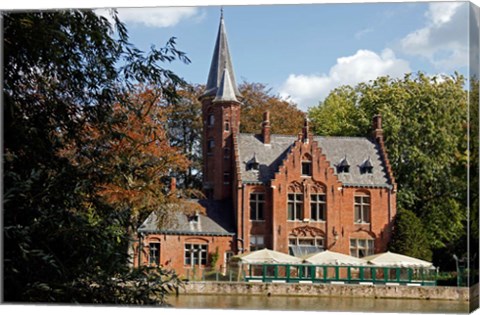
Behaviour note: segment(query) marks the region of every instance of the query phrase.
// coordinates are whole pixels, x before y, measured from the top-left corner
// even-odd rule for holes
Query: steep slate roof
[[[238,96],[241,96],[240,92],[238,91],[228,45],[226,30],[224,20],[222,14],[215,46],[212,59],[205,92],[202,96],[216,96],[222,80],[222,76],[225,68],[227,73],[232,86],[234,94]]]
[[[157,233],[164,234],[187,235],[206,235],[229,236],[233,235],[232,228],[233,221],[224,215],[229,209],[231,212],[231,208],[224,208],[227,206],[219,202],[203,200],[192,200],[192,202],[196,202],[203,206],[207,205],[207,216],[202,214],[198,214],[198,222],[194,222],[185,214],[179,211],[174,214],[175,216],[171,227],[164,229],[158,229],[157,224],[157,217],[154,211],[151,213],[138,229],[139,232],[144,233]]]
[[[219,86],[217,90],[216,96],[213,101],[214,103],[216,102],[220,102],[231,101],[238,102],[238,101],[235,95],[235,90],[233,86],[231,81],[231,77],[229,73],[228,68],[225,68],[223,72],[222,79]]]
[[[317,141],[319,146],[322,150],[334,171],[344,186],[383,187],[388,187],[390,183],[382,161],[379,146],[370,139],[361,137],[314,137],[314,141]],[[242,181],[249,183],[266,183],[273,178],[279,167],[290,151],[297,137],[285,135],[271,135],[270,144],[264,145],[260,135],[248,134],[239,134],[238,138],[241,175]],[[349,173],[337,173],[337,167],[345,157],[347,155],[350,166]],[[252,158],[254,153],[260,164],[259,171],[247,170],[246,163]],[[374,170],[370,174],[361,172],[362,163],[369,157]]]

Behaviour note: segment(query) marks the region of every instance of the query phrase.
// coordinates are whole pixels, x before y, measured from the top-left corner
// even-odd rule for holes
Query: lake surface
[[[406,313],[410,312],[417,313],[468,313],[468,303],[464,302],[437,300],[386,299],[341,297],[308,297],[262,296],[230,295],[179,295],[178,297],[172,296],[168,298],[168,302],[174,307],[179,308],[195,308],[200,309],[204,308],[215,309],[274,310],[309,311],[330,311],[353,312],[385,312]]]

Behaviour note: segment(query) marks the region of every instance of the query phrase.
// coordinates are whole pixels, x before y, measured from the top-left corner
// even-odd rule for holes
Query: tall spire
[[[222,77],[225,72],[228,74],[235,96],[241,96],[237,87],[228,45],[227,36],[223,15],[223,8],[222,8],[219,28],[215,46],[209,73],[205,93],[201,96],[216,96],[222,82]],[[227,71],[223,70],[227,68]]]
[[[226,101],[234,102],[238,102],[238,101],[235,95],[235,90],[232,84],[231,79],[230,72],[229,74],[228,68],[225,67],[223,73],[222,78],[217,90],[216,96],[213,101],[214,103],[217,102],[228,102]]]

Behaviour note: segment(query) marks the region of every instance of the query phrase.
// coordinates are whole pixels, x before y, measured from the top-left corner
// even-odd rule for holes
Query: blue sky
[[[404,73],[421,71],[430,75],[441,74],[451,75],[456,71],[467,75],[468,53],[468,4],[447,2],[443,3],[380,3],[242,6],[224,6],[224,14],[230,47],[237,81],[261,82],[267,84],[273,91],[296,102],[302,110],[317,104],[326,96],[330,90],[338,86],[371,80],[381,75],[389,75],[393,77],[403,77]],[[218,6],[203,7],[119,9],[120,16],[126,23],[133,42],[144,50],[154,44],[159,46],[171,36],[177,37],[178,48],[186,52],[192,61],[190,65],[173,64],[169,67],[191,83],[205,83],[207,76],[219,22],[220,11]]]
[[[468,76],[468,4],[463,2],[405,2],[399,3],[302,4],[290,5],[246,5],[224,6],[224,15],[237,83],[244,80],[267,84],[277,94],[295,101],[303,111],[317,104],[334,88],[346,84],[354,85],[384,75],[403,77],[404,73],[421,71],[430,75],[443,74],[450,75],[457,71]],[[205,83],[208,73],[219,22],[220,6],[211,5],[199,7],[119,8],[120,18],[126,23],[132,42],[145,51],[152,45],[161,46],[172,36],[177,37],[177,47],[186,53],[193,63],[186,65],[175,63],[167,66],[191,83]]]

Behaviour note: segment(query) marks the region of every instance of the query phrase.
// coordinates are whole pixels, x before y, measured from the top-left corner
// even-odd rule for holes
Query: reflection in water
[[[413,312],[417,313],[421,312],[432,313],[464,313],[468,312],[468,303],[464,302],[437,300],[422,300],[388,299],[363,298],[341,297],[308,297],[262,296],[230,295],[181,295],[177,297],[172,296],[167,300],[173,307],[180,308],[238,309],[277,310],[334,311],[353,312],[351,311],[364,312]]]

